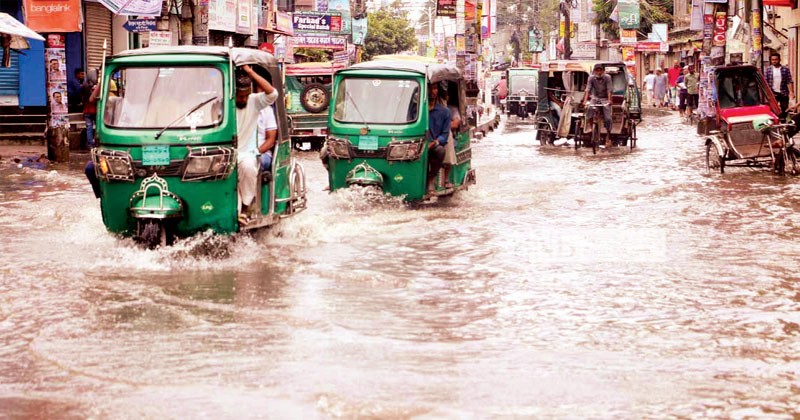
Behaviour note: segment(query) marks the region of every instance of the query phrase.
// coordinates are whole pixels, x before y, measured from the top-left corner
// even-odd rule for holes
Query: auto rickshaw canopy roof
[[[230,48],[219,46],[186,46],[154,47],[127,50],[114,55],[115,58],[120,57],[132,57],[162,55],[179,55],[183,54],[202,55],[212,55],[226,57],[230,57],[236,66],[240,66],[249,64],[258,65],[265,67],[276,67],[278,62],[273,55],[257,49],[247,48]]]
[[[601,64],[604,66],[620,66],[624,68],[625,64],[621,62],[616,62],[593,60],[554,60],[543,64],[540,70],[561,71],[584,71],[589,73],[593,72],[595,64]]]
[[[418,73],[426,76],[431,83],[436,83],[442,81],[453,81],[463,79],[461,72],[456,66],[436,63],[431,63],[429,59],[421,56],[419,60],[414,56],[383,56],[378,60],[364,62],[353,65],[350,69],[398,70]]]
[[[347,68],[344,63],[326,62],[305,62],[307,63],[285,64],[285,71],[287,76],[299,76],[330,75],[334,72],[340,70]]]

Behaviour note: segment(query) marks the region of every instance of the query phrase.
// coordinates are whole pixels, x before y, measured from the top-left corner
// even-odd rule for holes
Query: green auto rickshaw
[[[429,102],[428,85],[445,82],[447,88],[448,106],[465,116],[465,81],[458,67],[427,62],[423,58],[417,59],[406,56],[394,56],[357,64],[335,73],[328,127],[328,136],[323,155],[328,171],[330,190],[334,191],[352,185],[373,186],[392,196],[402,196],[408,202],[421,201],[434,196],[448,196],[475,183],[475,171],[471,167],[471,149],[470,128],[462,117],[460,126],[454,131],[451,139],[455,147],[455,157],[450,168],[443,168],[435,176],[435,190],[428,194],[426,182],[428,177],[428,132],[429,128],[428,109]]]
[[[508,116],[516,116],[523,119],[530,115],[535,114],[537,106],[538,84],[538,74],[539,70],[535,68],[510,68],[506,70],[507,87],[508,91],[505,105]]]
[[[91,151],[94,173],[98,179],[103,221],[109,231],[142,240],[151,246],[166,245],[175,239],[209,229],[217,233],[226,234],[272,225],[280,219],[305,208],[305,178],[302,166],[294,160],[287,124],[280,69],[274,57],[263,51],[241,48],[183,46],[177,47],[149,48],[125,51],[107,60],[104,67],[97,117],[97,146]],[[273,85],[280,95],[273,105],[278,128],[270,171],[258,171],[255,200],[249,207],[248,217],[240,217],[237,189],[239,160],[257,156],[239,153],[234,79],[237,67],[248,65]],[[116,84],[103,83],[113,78]]]

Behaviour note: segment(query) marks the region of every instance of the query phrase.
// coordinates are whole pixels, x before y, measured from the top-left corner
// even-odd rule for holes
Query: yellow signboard
[[[577,34],[577,26],[575,23],[571,23],[570,38],[576,38]],[[564,38],[565,34],[565,22],[561,21],[560,23],[559,36]]]

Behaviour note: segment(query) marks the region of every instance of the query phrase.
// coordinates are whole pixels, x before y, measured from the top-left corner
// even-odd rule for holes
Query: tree
[[[669,0],[639,0],[640,12],[641,17],[639,29],[637,30],[639,34],[644,35],[652,30],[652,24],[657,23],[667,23],[672,27],[673,17],[673,1]],[[611,15],[616,5],[617,0],[593,0],[593,10],[596,14],[595,24],[599,24],[602,30],[608,38],[615,40],[619,38],[619,24],[611,19]]]
[[[388,54],[393,54],[412,49],[417,42],[414,30],[407,18],[405,13],[400,8],[391,7],[384,7],[368,15],[368,32],[364,46],[363,59],[366,61],[377,55]]]

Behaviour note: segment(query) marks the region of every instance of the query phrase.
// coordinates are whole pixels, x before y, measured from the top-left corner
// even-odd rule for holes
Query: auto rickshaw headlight
[[[189,152],[186,158],[182,173],[182,181],[213,180],[224,179],[232,173],[236,159],[235,149],[228,147],[209,146],[211,147],[189,147]]]
[[[92,159],[95,165],[95,171],[97,176],[107,182],[112,181],[118,181],[133,182],[134,178],[134,174],[131,156],[127,151],[122,151],[97,148],[92,150]]]
[[[423,142],[421,138],[420,140],[405,141],[399,142],[390,142],[387,149],[387,160],[394,161],[405,161],[418,159],[422,151]]]
[[[350,144],[348,140],[342,139],[329,138],[327,141],[327,149],[330,156],[335,158],[342,159],[350,159]]]

